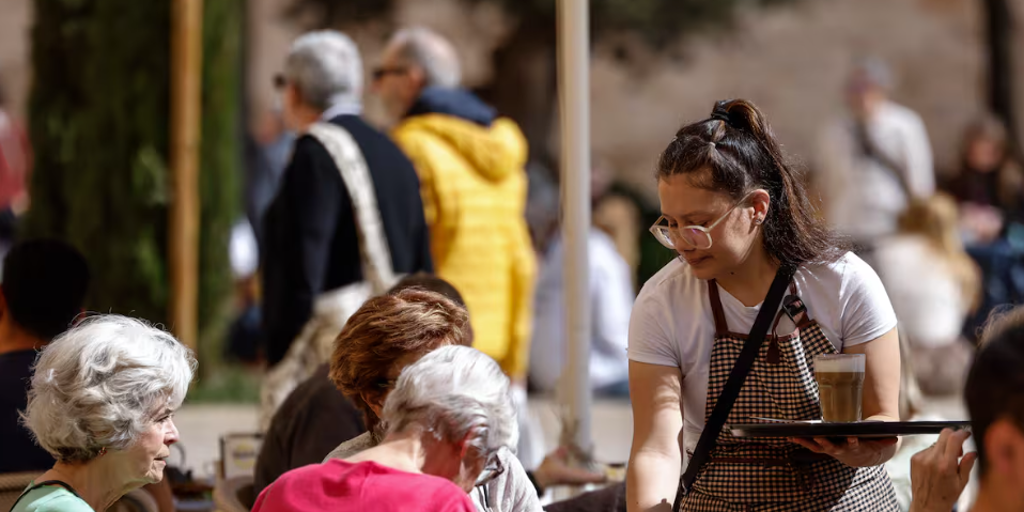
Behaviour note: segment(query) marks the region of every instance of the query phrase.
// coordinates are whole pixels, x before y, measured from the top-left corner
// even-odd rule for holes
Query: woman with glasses
[[[385,511],[389,510],[474,512],[476,508],[468,495],[481,477],[494,478],[502,472],[498,453],[514,446],[518,437],[514,408],[509,390],[510,382],[496,362],[476,349],[459,346],[447,346],[431,352],[403,370],[390,392],[381,416],[387,425],[385,437],[380,444],[343,460],[331,460],[324,464],[307,466],[288,472],[261,493],[252,511],[285,511],[336,510]]]
[[[818,354],[865,354],[863,420],[897,421],[900,371],[896,316],[877,275],[816,218],[800,177],[785,159],[764,115],[750,102],[735,100],[718,102],[709,118],[683,127],[661,155],[657,170],[658,190],[663,215],[651,229],[656,238],[679,256],[646,283],[638,298],[631,319],[629,350],[634,433],[627,480],[628,510],[637,512],[675,501],[683,511],[742,510],[898,510],[893,489],[882,465],[895,453],[897,439],[746,439],[733,437],[727,428],[705,430],[705,424],[754,423],[760,418],[820,420],[820,404],[811,361]],[[722,393],[771,288],[774,302],[765,312],[766,334],[737,371],[746,377]],[[720,395],[725,405],[714,414]]]

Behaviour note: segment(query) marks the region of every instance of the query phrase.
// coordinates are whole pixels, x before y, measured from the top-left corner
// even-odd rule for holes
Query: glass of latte
[[[827,422],[853,422],[862,420],[862,395],[865,376],[865,356],[861,354],[835,354],[833,355],[818,355],[813,360],[815,375],[818,386],[823,419]]]

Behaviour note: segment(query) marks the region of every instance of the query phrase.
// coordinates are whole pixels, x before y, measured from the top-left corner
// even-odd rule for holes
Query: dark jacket
[[[329,379],[329,367],[325,363],[314,374],[291,393],[275,414],[264,440],[256,463],[254,475],[254,491],[257,495],[285,472],[307,465],[321,463],[327,455],[339,445],[362,434],[365,430],[362,413],[339,391]]]
[[[349,194],[336,166],[325,148],[311,136],[305,135],[297,140],[291,162],[285,171],[279,190],[264,219],[263,290],[263,344],[268,364],[273,365],[282,360],[292,341],[310,318],[314,301],[319,294],[363,280],[356,226]],[[432,272],[429,235],[425,219],[416,172],[410,161],[388,137],[371,127],[356,115],[341,115],[330,121],[347,130],[361,149],[374,185],[382,222],[396,273]]]
[[[19,412],[27,408],[27,395],[32,374],[32,367],[38,354],[35,350],[23,350],[0,355],[0,473],[37,471],[41,473],[51,468],[55,462],[54,458],[34,441],[28,428],[21,423]]]

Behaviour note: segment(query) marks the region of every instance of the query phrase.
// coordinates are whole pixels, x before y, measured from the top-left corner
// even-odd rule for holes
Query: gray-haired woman
[[[403,510],[412,511],[476,511],[467,494],[482,477],[501,474],[497,453],[515,446],[518,436],[515,411],[509,391],[509,381],[495,361],[475,349],[459,346],[447,346],[433,351],[403,370],[386,401],[381,418],[387,425],[387,435],[382,443],[344,460],[333,459],[320,465],[311,465],[288,472],[261,493],[252,511],[296,511],[338,509],[369,511]]]
[[[91,317],[63,334],[44,349],[38,359],[23,420],[39,444],[57,459],[55,465],[27,488],[11,512],[102,512],[129,491],[162,480],[170,445],[178,441],[178,433],[171,416],[183,401],[197,364],[192,352],[169,334],[135,319],[113,315]]]

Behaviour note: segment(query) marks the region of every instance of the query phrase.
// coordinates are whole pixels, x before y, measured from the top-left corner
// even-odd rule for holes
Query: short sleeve
[[[629,327],[628,356],[630,360],[642,363],[664,366],[681,367],[678,348],[672,338],[667,334],[672,321],[672,316],[658,295],[645,290],[638,298],[632,311]]]
[[[867,263],[854,255],[847,255],[843,273],[840,297],[843,308],[841,315],[840,335],[844,347],[856,345],[877,339],[897,326],[897,319],[890,300],[878,275]]]

